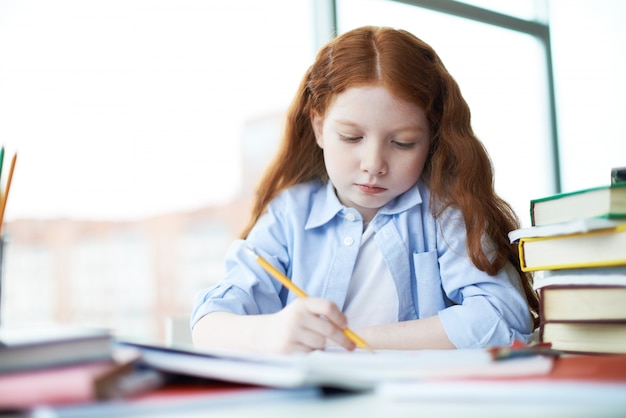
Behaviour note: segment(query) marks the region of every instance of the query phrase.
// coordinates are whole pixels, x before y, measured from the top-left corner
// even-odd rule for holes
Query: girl
[[[470,127],[470,111],[457,85],[432,48],[408,32],[384,27],[363,27],[343,34],[321,49],[303,79],[290,108],[280,149],[261,181],[249,225],[226,254],[226,276],[220,284],[199,294],[191,317],[194,343],[197,348],[250,350],[279,353],[317,350],[333,344],[352,350],[355,346],[341,331],[348,326],[375,349],[474,348],[528,340],[535,328],[537,300],[528,275],[520,272],[516,247],[510,245],[506,233],[520,226],[510,206],[494,193],[492,169],[488,154]],[[287,276],[311,297],[299,299],[279,284],[244,249],[249,246]]]

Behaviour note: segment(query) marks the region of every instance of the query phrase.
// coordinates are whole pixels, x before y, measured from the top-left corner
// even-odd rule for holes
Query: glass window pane
[[[552,158],[551,154],[548,104],[544,53],[541,43],[531,36],[395,2],[352,0],[340,0],[338,14],[340,32],[368,24],[392,26],[407,29],[434,47],[450,72],[460,85],[462,92],[472,111],[472,123],[475,133],[485,144],[495,167],[497,192],[513,206],[524,225],[530,224],[528,211],[530,199],[553,192]]]
[[[626,26],[623,21],[626,14],[626,2],[619,0],[605,0],[590,2],[582,0],[550,1],[552,47],[554,59],[555,83],[558,114],[562,180],[563,192],[609,184],[611,168],[626,166],[626,77]]]

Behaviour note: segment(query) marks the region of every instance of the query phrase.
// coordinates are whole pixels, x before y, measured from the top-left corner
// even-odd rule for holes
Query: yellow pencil
[[[255,252],[252,248],[246,246],[245,248],[268,273],[289,290],[295,293],[298,297],[305,298],[309,296],[302,290],[298,287],[288,278],[262,257]],[[342,330],[346,337],[360,348],[363,348],[373,352],[373,351],[365,341],[347,327]]]
[[[17,154],[14,154],[11,163],[10,170],[8,176],[6,185],[6,189],[4,193],[1,197],[0,208],[0,233],[4,222],[4,215],[6,206],[11,185],[14,170],[17,156]]]

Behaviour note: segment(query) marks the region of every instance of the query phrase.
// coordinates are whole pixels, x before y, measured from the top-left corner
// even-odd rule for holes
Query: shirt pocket
[[[416,280],[416,290],[419,318],[424,318],[436,315],[441,310],[447,307],[445,295],[442,286],[437,254],[436,250],[418,253],[413,253],[413,261]]]

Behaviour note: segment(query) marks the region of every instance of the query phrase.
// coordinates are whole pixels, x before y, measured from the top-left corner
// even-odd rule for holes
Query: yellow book
[[[528,271],[565,269],[626,265],[626,223],[613,228],[571,234],[537,237],[526,237],[519,240],[519,250],[521,270]]]

